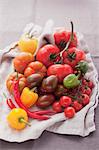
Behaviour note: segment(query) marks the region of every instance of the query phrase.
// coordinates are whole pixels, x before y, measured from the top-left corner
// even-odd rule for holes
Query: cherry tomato
[[[80,50],[74,47],[73,48],[69,48],[67,51],[63,52],[63,62],[66,64],[68,64],[74,68],[79,61],[84,60],[85,60],[85,54],[83,50]]]
[[[66,96],[62,96],[60,99],[60,105],[64,107],[67,107],[71,105],[72,101],[72,99],[70,97]]]
[[[94,85],[92,81],[88,81],[88,86],[91,90],[94,86]]]
[[[82,84],[86,86],[88,83],[86,80],[87,79],[82,79]]]
[[[58,31],[54,33],[55,44],[60,48],[58,49],[62,49],[60,50],[64,49],[68,41],[69,41],[71,32],[66,31],[62,30],[64,31]],[[69,48],[72,47],[77,47],[77,38],[76,33],[72,34],[74,35],[74,37],[69,46]]]
[[[58,49],[59,48],[53,45],[49,44],[47,45],[46,45],[39,49],[39,50],[36,56],[36,60],[37,60],[41,62],[46,66],[48,67],[49,66],[53,64],[54,64],[54,63],[57,58],[56,55],[61,51]]]
[[[83,105],[82,104],[77,101],[79,100],[75,100],[72,105],[77,113],[79,111],[83,108]]]
[[[48,76],[52,75],[56,75],[58,78],[60,83],[61,82],[62,82],[64,78],[65,77],[70,74],[74,72],[73,71],[72,67],[66,64],[64,65],[58,64],[57,64],[50,66],[48,69],[47,74]]]
[[[68,118],[69,120],[69,118],[73,118],[75,115],[75,109],[72,107],[68,107],[64,109],[64,113],[67,119]]]
[[[53,110],[58,113],[62,112],[62,108],[59,102],[54,102],[52,106]]]
[[[86,94],[90,96],[91,92],[92,92],[90,88],[89,87],[85,87],[85,89],[83,93],[84,94]]]
[[[88,104],[90,101],[90,99],[88,95],[86,94],[82,94],[82,103],[84,106]]]

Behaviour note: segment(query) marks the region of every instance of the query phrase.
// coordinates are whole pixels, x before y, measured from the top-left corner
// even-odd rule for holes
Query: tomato
[[[52,106],[53,110],[58,113],[61,112],[62,112],[62,108],[59,102],[54,102]]]
[[[82,104],[77,101],[79,100],[75,100],[72,105],[77,113],[79,111],[83,108],[83,105]]]
[[[92,81],[88,81],[88,86],[91,90],[94,86],[94,85]]]
[[[55,44],[60,48],[58,49],[62,49],[60,50],[64,49],[68,41],[69,41],[71,32],[65,31],[58,31],[54,33]],[[72,34],[74,35],[74,38],[71,42],[69,46],[69,48],[72,47],[77,47],[77,38],[76,33]]]
[[[90,95],[92,91],[91,90],[89,87],[85,87],[85,89],[83,93],[84,94]]]
[[[64,113],[67,119],[68,118],[69,119],[74,117],[75,115],[75,109],[72,107],[68,107],[64,109]]]
[[[14,68],[17,72],[22,73],[23,73],[25,69],[30,62],[34,61],[34,56],[30,53],[22,52],[22,53],[14,58],[13,61]]]
[[[46,66],[48,67],[49,66],[53,64],[54,64],[55,61],[57,57],[55,56],[61,51],[58,49],[59,48],[53,45],[49,44],[44,46],[40,49],[39,49],[38,53],[37,51],[36,60],[37,60],[41,62]]]
[[[24,52],[28,52],[32,54],[34,54],[37,48],[38,42],[36,38],[34,37],[29,37],[29,35],[28,34],[24,34],[24,36],[23,34],[18,43],[18,45],[20,50]]]
[[[62,54],[63,58],[63,62],[66,64],[68,64],[74,68],[79,61],[84,60],[85,60],[85,56],[86,58],[84,51],[82,50],[76,49],[78,48],[72,47],[74,48],[69,48],[67,51],[63,52],[63,56]]]
[[[65,77],[70,74],[74,72],[73,71],[72,67],[66,64],[65,65],[59,64],[55,64],[51,66],[50,66],[47,71],[47,75],[49,76],[52,75],[56,75],[58,78],[60,83],[61,82],[62,82],[64,78]]]
[[[72,99],[70,97],[66,96],[62,96],[60,99],[60,105],[64,107],[67,107],[71,105],[72,101]]]
[[[88,104],[90,101],[90,99],[88,95],[86,94],[82,94],[82,103],[84,106]]]
[[[40,62],[38,61],[33,62],[29,63],[24,72],[24,75],[27,77],[35,73],[39,73],[40,74],[44,77],[46,74],[47,70],[45,66]]]

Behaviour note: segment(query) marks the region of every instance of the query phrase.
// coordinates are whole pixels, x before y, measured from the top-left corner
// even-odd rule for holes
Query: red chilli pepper
[[[29,117],[34,118],[32,119],[42,120],[46,120],[50,118],[51,117],[45,116],[42,115],[48,113],[49,112],[45,112],[41,111],[43,112],[36,111],[32,112],[27,109],[22,103],[20,99],[20,94],[18,86],[19,88],[19,80],[15,80],[13,83],[13,91],[15,100],[19,107],[20,107],[26,111]]]
[[[11,99],[7,99],[6,101],[8,106],[9,106],[10,109],[16,108],[16,107],[13,103]]]

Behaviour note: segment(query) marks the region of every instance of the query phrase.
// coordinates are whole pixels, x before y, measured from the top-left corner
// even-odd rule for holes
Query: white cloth
[[[3,139],[7,141],[14,142],[22,142],[31,139],[37,139],[42,133],[45,130],[56,133],[62,134],[66,134],[79,135],[84,137],[85,136],[89,135],[89,133],[95,130],[94,114],[94,110],[96,107],[98,103],[98,94],[99,96],[98,89],[98,74],[96,69],[93,63],[89,52],[88,51],[88,47],[85,42],[82,34],[77,33],[78,39],[78,47],[84,50],[86,54],[87,60],[89,65],[89,69],[87,75],[86,73],[86,78],[88,78],[93,81],[95,86],[93,90],[91,98],[90,103],[77,113],[73,119],[66,119],[63,113],[61,113],[54,115],[51,119],[44,121],[39,121],[30,119],[31,124],[32,126],[31,127],[27,127],[23,130],[21,131],[17,131],[9,127],[6,119],[7,115],[10,111],[10,110],[7,105],[5,99],[3,95],[3,91],[4,93],[5,91],[9,98],[10,96],[6,88],[6,79],[9,74],[13,72],[12,58],[19,54],[19,50],[16,48],[12,49],[16,44],[15,42],[0,52],[0,139]],[[44,37],[48,38],[49,41],[53,44],[54,44],[54,40],[52,34],[54,30],[53,26],[53,22],[51,20],[46,23],[46,24],[44,28],[39,27],[40,31],[38,35],[39,39],[39,44],[38,48],[40,48],[44,43]],[[25,33],[29,31],[30,35],[33,31],[34,34],[34,30],[35,24],[31,24],[33,25],[30,32],[30,25],[27,26],[24,31]],[[9,52],[10,48],[12,50]],[[8,50],[8,53],[4,53],[7,52]]]

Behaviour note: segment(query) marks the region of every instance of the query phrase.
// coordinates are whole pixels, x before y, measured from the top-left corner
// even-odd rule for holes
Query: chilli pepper
[[[42,120],[46,120],[50,118],[49,116],[45,116],[44,114],[48,114],[46,115],[50,114],[49,115],[51,114],[51,109],[49,113],[49,111],[36,111],[32,112],[27,109],[22,103],[20,97],[20,93],[18,88],[19,84],[19,80],[15,80],[13,83],[13,91],[15,100],[19,107],[20,107],[26,111],[29,117],[34,118],[32,119]]]

